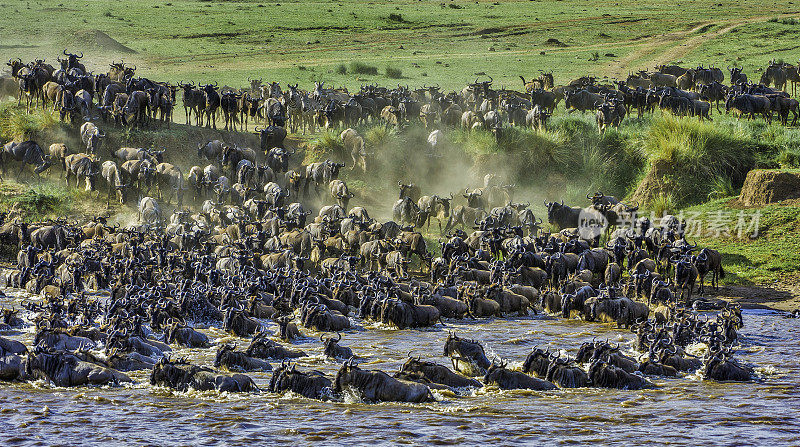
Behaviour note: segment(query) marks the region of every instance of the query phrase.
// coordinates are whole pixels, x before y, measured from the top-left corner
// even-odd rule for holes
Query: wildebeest
[[[768,123],[771,122],[771,105],[770,100],[766,97],[758,95],[742,94],[737,96],[732,93],[728,95],[725,104],[726,113],[732,108],[737,110],[740,116],[747,115],[750,119],[754,118],[756,114],[760,114]]]
[[[305,357],[307,354],[303,351],[287,349],[267,337],[270,335],[267,331],[263,331],[255,336],[245,352],[247,356],[265,359],[283,359]]]
[[[366,402],[379,402],[386,401],[419,403],[435,401],[428,387],[419,383],[403,381],[394,378],[382,371],[372,371],[362,370],[350,361],[344,363],[337,373],[334,383],[334,392],[341,393],[347,389],[352,389],[359,393]]]
[[[167,343],[176,343],[182,346],[192,348],[208,348],[211,344],[209,338],[204,334],[178,321],[172,321],[167,327],[164,332],[164,341]]]
[[[251,317],[242,309],[235,309],[231,307],[226,310],[223,322],[223,328],[228,331],[230,331],[240,337],[245,337],[252,336],[260,331],[261,327],[260,323],[255,319]]]
[[[95,180],[100,171],[94,158],[84,153],[68,155],[65,159],[65,164],[66,168],[65,175],[65,181],[69,186],[69,178],[75,175],[76,183],[76,187],[79,187],[80,181],[85,179],[85,191],[95,191]]]
[[[349,201],[355,195],[351,192],[350,192],[345,182],[339,179],[334,179],[329,184],[330,193],[332,197],[341,207],[346,209],[348,207]]]
[[[345,152],[349,153],[353,161],[353,165],[351,169],[355,169],[357,165],[365,174],[367,170],[367,155],[364,138],[355,130],[351,128],[348,128],[341,133],[340,137],[343,143]]]
[[[316,399],[330,398],[332,394],[332,381],[319,371],[304,372],[298,371],[295,365],[289,365],[282,363],[274,372],[270,380],[268,390],[271,392],[291,391],[307,398]]]
[[[505,364],[499,364],[493,363],[487,370],[483,380],[485,384],[489,385],[496,384],[499,388],[508,390],[515,389],[527,389],[540,391],[544,391],[556,389],[554,384],[546,380],[536,378],[519,371],[510,370],[505,368]]]
[[[65,159],[67,155],[70,155],[70,151],[66,145],[62,143],[54,143],[50,145],[50,146],[48,151],[52,161],[52,159],[60,160],[59,161],[63,170],[66,171]]]
[[[419,358],[414,358],[409,355],[409,359],[402,365],[400,372],[401,378],[410,373],[416,373],[423,379],[428,382],[442,385],[453,388],[464,388],[471,387],[478,388],[482,386],[478,380],[473,379],[457,374],[446,367],[429,361],[423,361]]]
[[[579,223],[579,217],[582,209],[580,208],[565,206],[563,202],[545,202],[544,203],[548,211],[548,222],[560,229],[571,228],[577,228]]]
[[[319,340],[323,342],[323,353],[329,358],[334,358],[342,360],[346,360],[353,357],[353,352],[349,347],[345,347],[338,344],[341,339],[341,334],[337,332],[337,338],[330,337],[323,339],[322,335]]]
[[[626,371],[603,360],[599,359],[593,362],[589,369],[589,378],[594,386],[609,388],[632,390],[655,387],[652,383],[643,377]]]
[[[178,207],[183,204],[183,192],[187,189],[184,184],[184,179],[181,170],[175,166],[169,163],[159,163],[155,168],[155,178],[158,186],[160,198],[164,197],[166,191],[166,203],[169,203],[173,193],[176,195]]]
[[[192,389],[203,391],[215,390],[221,392],[247,392],[258,391],[258,388],[250,377],[242,374],[234,374],[229,376],[216,374],[211,368],[192,365],[184,361],[171,361],[164,356],[155,366],[150,376],[150,385],[166,386],[181,391]]]
[[[138,218],[140,222],[151,224],[158,224],[162,222],[163,218],[161,209],[156,200],[151,197],[142,197],[138,203]]]
[[[34,172],[36,175],[40,174],[51,166],[51,160],[50,156],[45,154],[41,147],[34,141],[28,140],[20,143],[12,142],[5,145],[3,151],[0,155],[0,164],[4,171],[8,160],[12,159],[20,163],[20,167],[17,175],[20,175],[26,164],[34,165]]]
[[[252,371],[271,371],[273,367],[266,361],[260,359],[247,356],[244,352],[236,351],[236,344],[224,344],[218,348],[215,358],[214,367],[224,367],[229,370]]]
[[[116,192],[116,197],[120,204],[123,204],[125,200],[125,195],[128,184],[123,180],[122,171],[113,160],[107,160],[101,164],[101,174],[107,185],[108,190],[107,199],[107,205],[113,192]]]
[[[148,95],[142,91],[134,91],[129,94],[128,99],[123,108],[121,117],[123,125],[128,125],[142,127],[147,124],[150,113],[149,103],[150,104]]]
[[[268,126],[268,127],[259,129],[257,126],[255,129],[255,134],[260,136],[260,149],[265,152],[271,148],[276,147],[284,147],[284,141],[287,135],[285,128],[280,126]]]
[[[753,380],[753,372],[748,368],[739,364],[736,362],[727,358],[724,354],[714,353],[704,360],[702,370],[703,378],[707,380],[724,381],[749,381]]]
[[[719,252],[716,250],[705,248],[700,251],[695,260],[695,266],[698,272],[700,280],[699,291],[700,294],[704,293],[704,281],[706,274],[711,273],[711,286],[718,289],[718,279],[724,278],[725,274],[722,264],[722,258]]]
[[[130,378],[121,372],[92,363],[81,360],[72,353],[62,351],[42,349],[38,349],[29,355],[25,363],[26,376],[44,378],[57,386],[64,387],[92,385],[107,385],[112,384],[117,385],[123,382],[131,382]]]
[[[483,348],[478,341],[459,338],[456,334],[450,333],[445,343],[443,355],[451,358],[454,369],[468,376],[478,376],[486,374],[486,370],[492,365],[487,357]]]

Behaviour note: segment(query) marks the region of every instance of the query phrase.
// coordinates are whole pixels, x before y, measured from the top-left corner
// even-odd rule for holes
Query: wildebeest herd
[[[265,84],[259,79],[252,79],[248,88],[238,89],[216,83],[198,84],[183,82],[173,84],[135,76],[136,69],[121,61],[110,63],[108,73],[92,74],[81,61],[84,54],[68,53],[65,48],[58,69],[40,58],[26,64],[19,58],[7,61],[12,77],[0,78],[3,92],[17,90],[20,104],[24,98],[28,109],[38,104],[45,108],[52,102],[52,111],[76,124],[98,117],[118,125],[147,126],[171,123],[176,102],[176,92],[181,89],[186,123],[216,128],[218,119],[222,118],[225,130],[247,129],[249,122],[262,123],[264,127],[258,130],[276,141],[268,147],[279,146],[286,132],[313,132],[318,127],[353,127],[362,121],[380,121],[397,127],[418,119],[429,130],[448,127],[483,128],[499,135],[504,125],[543,127],[561,100],[568,111],[594,112],[600,133],[610,126],[616,127],[635,109],[639,117],[657,108],[681,116],[692,116],[710,120],[714,106],[718,112],[722,101],[726,111],[750,118],[760,116],[769,122],[776,113],[782,124],[787,124],[790,116],[794,125],[800,113],[799,103],[784,90],[789,87],[793,94],[800,79],[797,66],[774,60],[764,69],[758,83],[753,83],[739,67],[727,67],[728,83],[724,71],[713,66],[686,68],[675,65],[661,65],[651,72],[640,71],[622,80],[582,76],[563,85],[555,85],[552,73],[542,73],[539,77],[527,80],[522,76],[523,90],[493,89],[492,79],[470,83],[460,91],[444,92],[437,86],[387,88],[376,85],[364,85],[353,95],[345,88],[327,88],[324,82],[315,82],[312,91],[301,90],[298,84],[288,84],[284,91],[277,81]]]
[[[475,82],[459,93],[441,94],[435,86],[416,90],[367,86],[357,95],[316,85],[314,92],[301,92],[296,84],[283,93],[276,82],[247,92],[218,91],[215,84],[181,84],[187,115],[214,127],[219,106],[231,128],[248,116],[267,120],[259,131],[265,162],[254,150],[214,140],[198,145],[197,156],[210,164],[192,167],[186,176],[159,151],[131,148],[107,149],[117,160],[98,161],[104,134],[94,123],[84,122],[79,131],[86,153],[73,154],[56,142],[47,154],[34,142],[8,143],[4,152],[41,173],[57,157],[66,175],[94,190],[98,173],[122,203],[127,189],[138,190],[138,223],[121,227],[99,217],[82,225],[63,220],[29,223],[20,215],[4,214],[0,227],[0,244],[17,251],[17,267],[3,271],[0,283],[29,292],[23,310],[4,309],[0,329],[9,331],[32,325],[37,333],[32,347],[0,336],[0,379],[10,381],[48,380],[58,386],[105,385],[131,381],[128,371],[151,370],[150,383],[179,390],[260,391],[246,371],[274,371],[267,387],[270,392],[292,392],[313,399],[341,399],[344,390],[356,390],[365,401],[432,402],[436,389],[462,390],[490,385],[505,389],[549,390],[579,387],[634,389],[656,387],[650,377],[697,373],[705,380],[746,381],[755,379],[752,367],[733,358],[743,320],[739,306],[691,295],[724,277],[720,252],[687,242],[683,222],[670,215],[656,221],[635,216],[639,206],[596,192],[585,209],[569,207],[562,202],[546,202],[548,223],[559,232],[546,232],[527,204],[512,202],[514,188],[487,174],[483,186],[447,196],[427,195],[415,183],[402,184],[390,220],[375,220],[363,206],[348,207],[353,195],[338,174],[345,164],[327,161],[301,166],[283,144],[285,127],[352,126],[365,119],[382,119],[396,127],[417,115],[430,130],[439,124],[485,128],[501,134],[504,121],[518,125],[544,122],[559,100],[548,74],[525,84],[528,93],[492,90],[491,81]],[[358,353],[341,343],[363,320],[402,330],[430,327],[445,331],[450,320],[516,317],[538,314],[612,324],[636,333],[635,358],[606,340],[582,344],[574,359],[534,348],[518,370],[488,356],[480,342],[450,334],[442,350],[452,368],[412,355],[395,374],[358,367]],[[108,75],[89,75],[78,56],[65,52],[61,70],[47,71],[43,62],[10,61],[22,94],[45,103],[44,86],[57,83],[61,112],[79,118],[96,109],[65,102],[78,85],[92,96],[103,91],[97,109],[125,125],[149,125],[156,121],[153,110],[167,104],[159,119],[169,123],[176,87],[133,76],[135,70],[115,63]],[[700,67],[677,75],[660,72],[631,78],[612,91],[589,77],[562,90],[567,108],[596,110],[618,124],[628,107],[664,106],[689,91],[658,81],[690,77],[700,91],[719,82]],[[335,377],[299,368],[291,361],[308,355],[286,344],[302,333],[318,333],[326,356],[343,363]],[[583,210],[601,213],[611,226],[605,237],[583,238],[577,228]],[[214,365],[195,365],[169,355],[177,346],[216,350]],[[194,325],[212,321],[234,336],[250,341],[246,348],[215,342]],[[342,137],[352,154],[354,168],[367,161],[363,138],[349,128]],[[422,230],[436,219],[443,234],[440,256],[433,256]],[[728,104],[764,88],[741,82],[726,88]],[[309,209],[325,186],[331,194],[315,214]],[[170,214],[164,205],[175,195],[178,207]],[[264,329],[267,320],[279,323],[276,334]],[[705,345],[705,355],[697,357],[689,346]],[[195,207],[182,208],[187,190]]]

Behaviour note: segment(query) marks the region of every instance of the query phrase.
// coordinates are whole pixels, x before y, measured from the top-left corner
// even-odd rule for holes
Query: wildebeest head
[[[276,368],[270,380],[269,387],[269,392],[280,392],[289,390],[308,398],[321,399],[330,395],[332,381],[318,371],[305,372],[298,371],[295,364],[291,364],[282,363],[280,367]]]
[[[459,365],[466,366],[465,364],[473,365],[473,369],[480,371],[484,371],[489,367],[491,363],[486,356],[483,348],[480,343],[474,340],[461,339],[457,335],[450,333],[445,343],[443,355],[451,357],[455,368],[460,371]]]
[[[180,359],[172,361],[164,355],[154,367],[150,377],[150,385],[164,385],[181,390],[188,388],[192,373],[190,371],[190,364],[184,359]]]
[[[541,378],[545,377],[552,361],[552,355],[549,351],[545,351],[535,347],[532,352],[527,356],[523,364],[522,371],[526,373],[534,373]]]

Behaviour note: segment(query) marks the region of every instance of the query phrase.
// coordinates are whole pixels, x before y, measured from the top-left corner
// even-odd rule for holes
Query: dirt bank
[[[747,206],[761,206],[789,199],[800,198],[800,171],[763,170],[751,170],[747,175],[739,197],[740,202]]]

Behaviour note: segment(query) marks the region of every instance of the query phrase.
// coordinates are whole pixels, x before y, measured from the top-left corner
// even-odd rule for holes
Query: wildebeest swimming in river
[[[444,355],[450,357],[454,367],[458,371],[468,376],[483,376],[491,365],[491,363],[487,357],[483,348],[477,341],[473,340],[462,339],[451,333],[446,340],[444,348]]]
[[[216,374],[211,368],[192,365],[184,361],[170,361],[164,356],[155,366],[150,377],[151,385],[166,386],[181,391],[185,391],[191,388],[200,391],[216,390],[222,392],[245,392],[260,391],[250,377],[242,374],[225,375]]]
[[[382,371],[372,371],[362,370],[349,361],[343,364],[336,376],[334,384],[334,392],[341,393],[347,388],[351,388],[359,392],[364,400],[368,402],[390,401],[419,403],[424,402],[431,402],[435,400],[428,387],[419,383],[402,381],[394,378]]]

